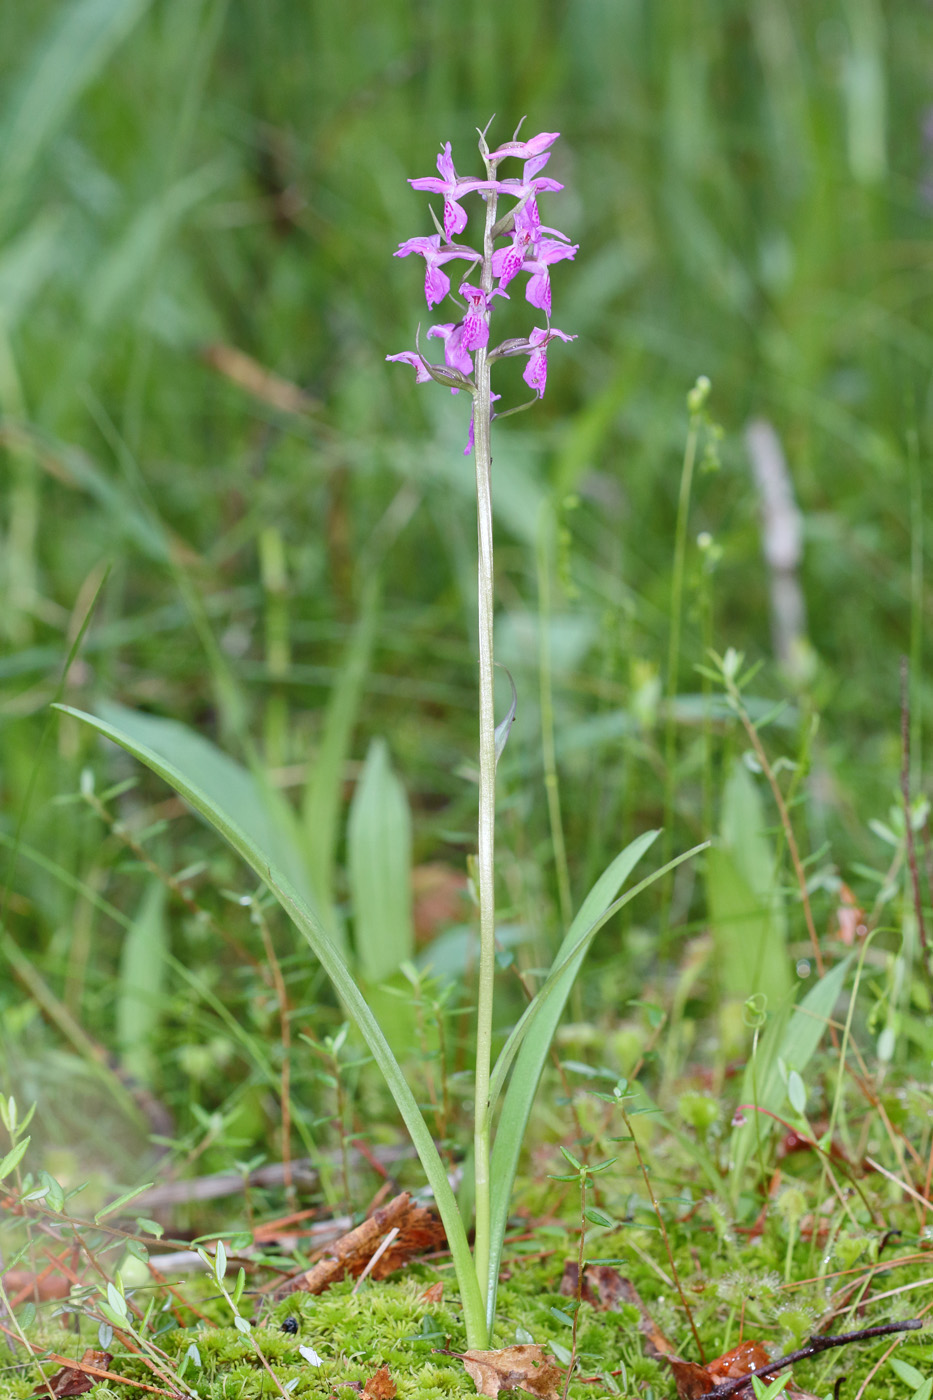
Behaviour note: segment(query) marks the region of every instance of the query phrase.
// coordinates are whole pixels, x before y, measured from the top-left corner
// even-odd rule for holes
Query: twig
[[[760,1379],[773,1374],[787,1366],[834,1348],[883,1336],[909,1331],[920,1330],[923,1326],[922,1319],[917,1318],[885,1324],[834,1336],[811,1337],[806,1346],[773,1361],[744,1376],[725,1382],[698,1396],[696,1400],[723,1400],[750,1385],[752,1374]]]

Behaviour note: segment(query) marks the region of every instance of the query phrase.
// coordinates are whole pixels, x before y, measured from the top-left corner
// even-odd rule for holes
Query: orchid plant
[[[437,160],[438,176],[411,180],[412,187],[444,196],[443,218],[433,235],[403,241],[395,256],[422,256],[425,261],[425,297],[431,309],[452,295],[447,265],[463,261],[476,281],[461,280],[457,319],[430,327],[427,338],[443,341],[444,364],[429,362],[419,347],[386,358],[414,366],[418,383],[433,380],[473,400],[466,454],[474,454],[478,510],[479,734],[480,765],[477,868],[480,938],[477,1008],[473,1154],[474,1190],[463,1195],[475,1203],[475,1243],[471,1252],[468,1236],[472,1220],[463,1218],[439,1152],[405,1075],[329,927],[283,871],[275,849],[269,849],[189,763],[184,749],[146,742],[130,724],[116,723],[65,706],[61,707],[128,751],[170,784],[252,867],[320,961],[384,1077],[407,1128],[443,1221],[459,1282],[468,1347],[487,1348],[492,1335],[499,1270],[515,1175],[539,1079],[559,1020],[584,957],[596,933],[630,898],[695,852],[687,852],[621,895],[619,890],[658,832],[640,834],[612,861],[585,898],[564,937],[547,978],[507,1036],[493,1064],[493,999],[496,943],[494,883],[495,772],[515,711],[515,701],[498,728],[494,718],[493,651],[494,596],[491,428],[494,419],[533,405],[546,392],[548,348],[553,340],[569,341],[575,337],[551,326],[550,266],[575,256],[578,248],[558,231],[541,224],[537,197],[563,188],[556,180],[542,174],[558,132],[513,140],[491,151],[483,131],[478,142],[486,178],[466,180],[457,175],[448,142]],[[490,325],[495,304],[521,274],[526,276],[525,299],[546,322],[490,349]],[[497,359],[525,355],[524,379],[535,397],[515,408],[495,412],[490,370]],[[475,194],[486,207],[481,251],[455,241],[469,221],[461,200]],[[499,178],[499,165],[512,158],[524,161],[521,178]],[[493,1120],[500,1097],[503,1101],[494,1137]],[[511,201],[506,213],[498,215],[501,199]]]

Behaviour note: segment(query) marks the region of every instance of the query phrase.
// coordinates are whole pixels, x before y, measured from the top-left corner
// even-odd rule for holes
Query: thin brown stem
[[[660,1228],[673,1279],[691,1330],[701,1362],[705,1361],[704,1349],[688,1302],[681,1283],[665,1223],[651,1183],[648,1171],[640,1150],[630,1119],[624,1108],[620,1108],[621,1113],[632,1142],[634,1152]]]

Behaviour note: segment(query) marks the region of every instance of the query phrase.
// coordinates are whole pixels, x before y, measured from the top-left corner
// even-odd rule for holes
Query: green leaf
[[[147,1183],[122,1195],[102,1209],[94,1216],[95,1224],[116,1212],[129,1202],[152,1187],[154,1183]],[[155,1226],[154,1228],[161,1232],[161,1227]]]
[[[155,1066],[153,1057],[154,1043],[162,1008],[162,994],[165,977],[165,956],[168,951],[168,930],[165,918],[166,888],[161,879],[153,878],[146,887],[140,907],[124,938],[121,955],[116,1008],[116,1034],[122,1065],[132,1075],[146,1085],[152,1085]]]
[[[353,734],[370,660],[378,613],[378,587],[375,579],[370,579],[364,591],[359,619],[352,634],[341,669],[328,701],[321,740],[303,797],[302,824],[310,874],[318,905],[327,921],[333,919],[335,872],[342,794]]]
[[[370,982],[378,982],[394,973],[403,961],[411,957],[414,949],[411,873],[411,816],[404,788],[391,767],[387,745],[383,739],[373,739],[351,806],[348,824],[348,875],[354,915],[355,948],[361,975]]]
[[[615,1222],[610,1215],[605,1214],[605,1211],[601,1211],[599,1205],[588,1205],[584,1213],[591,1225],[600,1225],[605,1226],[605,1229],[615,1229]]]
[[[499,1267],[514,1181],[527,1124],[540,1076],[555,1031],[585,955],[596,933],[621,907],[670,868],[689,858],[695,851],[688,852],[644,880],[620,898],[615,898],[629,874],[659,834],[652,830],[638,837],[612,862],[590,891],[563,941],[549,975],[511,1033],[499,1055],[490,1081],[490,1112],[494,1107],[510,1067],[514,1066],[496,1132],[490,1167],[491,1195],[490,1264],[487,1286],[487,1321],[490,1325],[494,1316]]]
[[[471,1346],[485,1346],[487,1333],[481,1295],[464,1229],[444,1165],[406,1079],[366,1001],[349,972],[346,963],[312,908],[274,861],[269,851],[250,835],[235,816],[166,757],[113,724],[68,706],[56,706],[129,752],[169,784],[192,808],[202,815],[261,878],[320,961],[378,1065],[393,1096],[432,1189],[446,1231],[458,1278]]]
[[[791,961],[786,950],[786,923],[780,891],[776,881],[775,855],[772,842],[763,834],[766,823],[762,801],[751,775],[742,763],[736,761],[723,793],[722,844],[710,850],[706,863],[706,883],[720,985],[727,996],[742,999],[761,991],[778,1000],[791,992]]]
[[[797,1070],[791,1070],[788,1075],[787,1088],[788,1099],[796,1112],[802,1116],[805,1112],[807,1099],[807,1091],[802,1077]]]
[[[782,1007],[774,1014],[761,1039],[757,1055],[749,1060],[742,1083],[742,1102],[755,1105],[773,1113],[779,1113],[786,1089],[780,1067],[780,1060],[802,1074],[819,1044],[836,1002],[842,990],[851,960],[851,953],[823,976],[812,988],[788,1017],[788,1007]],[[732,1138],[732,1190],[735,1198],[744,1180],[747,1161],[756,1144],[764,1141],[774,1126],[774,1120],[765,1114],[750,1112],[745,1123],[734,1131]]]
[[[900,1359],[894,1358],[889,1361],[890,1367],[901,1380],[915,1390],[919,1388],[924,1382],[924,1377],[915,1367]]]
[[[590,1223],[607,1228],[614,1228],[617,1223],[614,1218],[608,1215],[603,1211],[596,1207],[588,1207],[585,1211],[585,1217]]]
[[[13,1146],[0,1162],[0,1180],[2,1180],[14,1170],[23,1157],[32,1138],[26,1137]]]
[[[276,853],[276,864],[306,903],[313,903],[306,862],[296,835],[294,818],[280,794],[197,732],[175,721],[133,710],[111,702],[102,702],[100,706],[103,720],[132,744],[150,751],[191,782],[216,810],[230,815],[255,850]]]

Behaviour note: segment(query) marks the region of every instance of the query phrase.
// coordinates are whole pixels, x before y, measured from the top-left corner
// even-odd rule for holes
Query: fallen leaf
[[[382,1366],[365,1384],[362,1391],[363,1400],[393,1400],[397,1393],[397,1387],[391,1376],[388,1366]]]
[[[409,1193],[401,1193],[357,1227],[329,1246],[324,1256],[302,1275],[288,1281],[276,1295],[278,1299],[294,1291],[304,1291],[314,1294],[320,1293],[347,1276],[359,1277],[367,1268],[385,1236],[394,1229],[398,1232],[390,1245],[380,1256],[369,1273],[373,1279],[382,1279],[404,1265],[415,1255],[446,1244],[446,1236],[440,1220],[426,1209],[412,1203]]]
[[[443,1301],[444,1285],[443,1281],[438,1281],[428,1287],[422,1295],[422,1301],[431,1304],[439,1304]]]
[[[523,1389],[542,1400],[558,1400],[560,1386],[564,1379],[564,1374],[552,1357],[546,1355],[538,1344],[529,1344],[488,1351],[471,1350],[459,1355],[476,1386],[478,1394],[496,1398],[501,1390]]]
[[[90,1390],[99,1380],[81,1369],[85,1365],[104,1370],[108,1369],[113,1358],[112,1354],[87,1348],[81,1362],[69,1367],[63,1367],[48,1378],[47,1382],[41,1382],[32,1393],[32,1395],[49,1397],[50,1393],[58,1400],[83,1394]]]
[[[670,1355],[666,1358],[673,1372],[679,1400],[697,1400],[713,1388],[716,1383],[712,1378],[707,1368]]]
[[[769,1364],[771,1357],[768,1351],[759,1343],[752,1341],[746,1341],[709,1363],[707,1368],[717,1384],[727,1380],[750,1374]]]
[[[770,1355],[761,1343],[747,1341],[703,1366],[672,1356],[666,1358],[674,1374],[678,1397],[682,1400],[696,1400],[723,1382],[751,1375],[771,1361]],[[751,1394],[751,1386],[742,1388],[735,1393],[740,1399]]]
[[[645,1354],[655,1358],[673,1353],[674,1347],[656,1325],[649,1311],[632,1282],[609,1265],[589,1264],[585,1265],[581,1298],[601,1311],[619,1311],[622,1304],[634,1306],[639,1312],[639,1331],[643,1337]],[[565,1265],[558,1291],[565,1296],[576,1297],[578,1286],[578,1263],[569,1259]]]
[[[27,1270],[11,1270],[3,1275],[3,1285],[12,1307],[16,1307],[23,1301],[36,1299],[43,1301],[69,1297],[71,1283],[59,1273],[53,1272],[53,1266],[50,1265],[39,1273]]]

